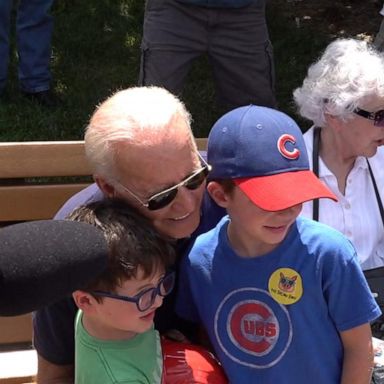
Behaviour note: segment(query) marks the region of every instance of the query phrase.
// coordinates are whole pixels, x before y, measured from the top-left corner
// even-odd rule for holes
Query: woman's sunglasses
[[[380,110],[376,112],[369,112],[365,110],[359,108],[355,108],[353,112],[358,115],[364,118],[375,121],[374,122],[375,127],[376,126],[383,127],[384,125],[384,110]]]
[[[200,187],[206,179],[211,168],[201,156],[199,153],[199,155],[205,165],[201,168],[197,170],[190,175],[179,183],[171,187],[157,193],[153,195],[148,198],[147,202],[143,202],[138,196],[126,187],[120,183],[119,184],[122,188],[138,201],[141,205],[152,211],[164,208],[172,202],[176,198],[179,188],[184,187],[190,190],[194,190]]]
[[[104,291],[95,290],[90,292],[92,294],[96,296],[109,298],[135,303],[137,308],[140,312],[144,312],[151,308],[155,301],[157,296],[165,297],[170,294],[174,287],[175,281],[175,272],[170,272],[161,279],[156,287],[149,288],[132,297],[128,296],[121,295]]]

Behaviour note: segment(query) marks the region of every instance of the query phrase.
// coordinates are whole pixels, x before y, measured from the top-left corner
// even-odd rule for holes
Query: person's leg
[[[0,3],[0,95],[4,90],[5,86],[7,77],[9,60],[9,43],[10,25],[12,5],[12,0],[1,0]]]
[[[53,22],[52,17],[49,13],[54,0],[20,0],[17,18],[17,33],[19,60],[19,77],[20,87],[23,92],[30,93],[34,93],[46,91],[50,89],[51,76],[49,67],[51,55],[51,41],[53,26]]]
[[[272,107],[276,107],[276,102],[274,88],[275,79],[272,46],[269,40],[268,30],[265,17],[265,1],[256,1],[255,3],[243,8],[233,9],[221,9],[217,11],[215,22],[211,26],[211,44],[209,48],[209,54],[213,67],[215,79],[217,86],[219,104],[226,110],[230,110],[239,106],[251,104]]]
[[[144,21],[141,49],[141,64],[139,80],[139,85],[149,85],[162,86],[175,94],[180,94],[185,80],[193,60],[206,50],[207,45],[206,28],[206,13],[204,8],[181,4],[173,0],[147,0]]]

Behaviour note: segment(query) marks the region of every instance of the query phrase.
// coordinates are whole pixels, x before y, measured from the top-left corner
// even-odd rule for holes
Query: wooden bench
[[[13,143],[0,143],[0,226],[25,221],[48,219],[52,218],[55,213],[68,198],[85,187],[90,183],[90,170],[84,155],[84,144],[81,140],[73,142],[35,142]],[[0,358],[0,382],[9,383],[24,383],[33,381],[36,370],[36,357],[31,349],[32,328],[30,315],[0,318],[0,341],[1,349]],[[72,181],[74,177],[83,177],[88,176],[89,180],[85,183],[82,178],[77,182]]]
[[[85,158],[83,141],[64,141],[60,142],[32,142],[0,143],[0,227],[19,222],[46,219],[51,219],[58,210],[68,198],[84,188],[92,182],[90,168]],[[31,349],[32,331],[30,314],[22,316],[12,317],[0,317],[0,383],[8,384],[29,383],[34,381],[36,372],[36,359],[35,352]],[[199,150],[206,150],[206,138],[196,140]],[[10,362],[14,361],[14,367]]]

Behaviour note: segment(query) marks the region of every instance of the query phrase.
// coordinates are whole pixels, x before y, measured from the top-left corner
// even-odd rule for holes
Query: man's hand
[[[74,384],[74,365],[57,365],[49,362],[39,355],[38,356],[38,365],[37,384]]]

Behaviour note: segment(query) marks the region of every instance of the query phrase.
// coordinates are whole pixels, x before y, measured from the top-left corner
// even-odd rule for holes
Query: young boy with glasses
[[[322,224],[298,216],[304,201],[320,198],[336,199],[332,192],[311,172],[302,133],[294,121],[283,113],[272,109],[250,105],[233,110],[225,115],[213,126],[208,139],[208,162],[212,167],[206,188],[216,203],[227,210],[228,216],[224,217],[215,228],[197,238],[188,256],[183,259],[180,272],[177,306],[178,313],[185,318],[202,324],[230,382],[246,384],[261,383],[336,384],[369,383],[373,361],[371,334],[369,323],[380,315],[380,311],[370,292],[358,262],[354,248],[342,234]]]
[[[75,384],[97,384],[138,382],[143,383],[161,383],[163,362],[159,333],[152,327],[156,309],[162,305],[163,300],[173,289],[175,279],[174,272],[166,272],[174,260],[174,251],[170,244],[154,230],[148,221],[124,203],[116,200],[102,200],[76,209],[70,214],[69,219],[88,223],[102,230],[109,245],[110,251],[107,269],[95,280],[82,289],[73,293],[74,300],[79,309],[75,324]]]

